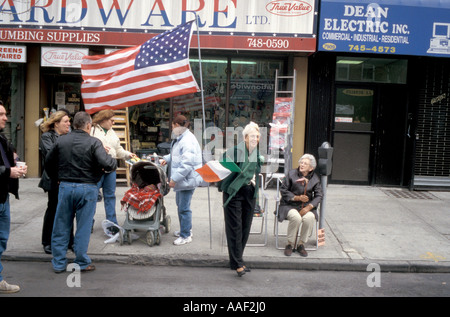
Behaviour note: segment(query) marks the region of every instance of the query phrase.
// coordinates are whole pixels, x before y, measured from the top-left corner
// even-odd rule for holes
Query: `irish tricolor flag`
[[[241,172],[240,168],[232,161],[228,162],[210,161],[200,168],[195,170],[200,174],[204,181],[209,182],[218,182],[224,179],[233,172]]]

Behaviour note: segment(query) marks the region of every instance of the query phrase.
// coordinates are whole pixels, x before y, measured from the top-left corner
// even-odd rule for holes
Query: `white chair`
[[[267,225],[268,205],[268,197],[264,190],[264,178],[262,174],[259,174],[260,180],[259,204],[260,208],[260,213],[254,214],[254,218],[260,218],[261,225],[258,231],[250,231],[250,235],[264,235],[264,243],[252,243],[254,244],[247,243],[247,246],[252,247],[261,247],[267,245],[268,237]],[[254,225],[254,220],[253,223]]]

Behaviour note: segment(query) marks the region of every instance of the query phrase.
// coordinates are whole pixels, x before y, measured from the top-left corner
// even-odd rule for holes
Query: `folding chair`
[[[267,245],[268,237],[267,225],[268,205],[268,197],[264,190],[264,178],[262,174],[259,174],[260,180],[259,204],[256,207],[259,206],[260,208],[259,213],[255,208],[254,217],[261,219],[261,225],[258,231],[251,231],[249,235],[259,235],[264,234],[264,242],[262,243],[251,244],[247,244],[247,246],[252,247],[261,247]]]
[[[280,234],[279,231],[279,223],[278,219],[279,207],[281,199],[280,190],[281,178],[279,178],[277,182],[277,186],[276,205],[276,209],[274,223],[274,231],[276,248],[282,250],[285,248],[283,247],[279,247],[279,241],[278,239],[282,236],[286,238],[287,234]],[[308,251],[314,251],[318,249],[319,243],[319,222],[317,219],[315,222],[315,228],[313,234],[315,234],[315,246],[313,247],[304,248]],[[317,209],[319,217],[320,217],[320,203]],[[300,229],[297,236],[298,237],[299,237]],[[301,224],[300,226],[299,230],[300,228],[301,230]]]

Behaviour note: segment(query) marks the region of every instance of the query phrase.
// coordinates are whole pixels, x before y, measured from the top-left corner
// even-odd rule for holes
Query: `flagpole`
[[[198,52],[199,63],[200,81],[201,92],[202,112],[203,121],[202,138],[203,148],[204,149],[206,145],[206,141],[204,137],[204,133],[206,128],[205,111],[204,94],[203,85],[202,64],[200,44],[199,25],[199,19],[198,14],[194,12],[196,19],[197,30]],[[210,244],[210,249],[212,249],[212,223],[211,219],[210,196],[210,184],[208,181],[207,183],[208,199],[209,221]]]

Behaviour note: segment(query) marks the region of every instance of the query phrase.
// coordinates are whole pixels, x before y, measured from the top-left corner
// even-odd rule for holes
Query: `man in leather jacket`
[[[77,220],[77,227],[74,241],[75,263],[79,265],[81,271],[91,271],[95,269],[87,253],[98,194],[97,185],[104,171],[114,171],[117,166],[117,161],[106,153],[101,141],[89,135],[92,124],[92,120],[89,114],[85,112],[78,112],[75,116],[73,122],[74,130],[70,133],[59,137],[55,145],[47,155],[45,162],[45,169],[49,176],[53,180],[59,181],[59,200],[54,222],[52,237],[53,268],[56,273],[65,272],[67,264],[66,253],[73,221],[75,215]]]
[[[9,193],[13,194],[16,199],[20,199],[18,194],[19,184],[18,179],[26,174],[27,168],[20,168],[16,166],[14,158],[14,148],[4,135],[0,134],[0,260],[3,253],[6,249],[10,231],[10,212]],[[6,282],[1,275],[3,268],[0,261],[0,294],[5,293],[14,293],[19,291],[20,287],[16,285],[11,285]],[[6,110],[1,101],[0,102],[0,131],[2,131],[6,126],[7,119]]]

